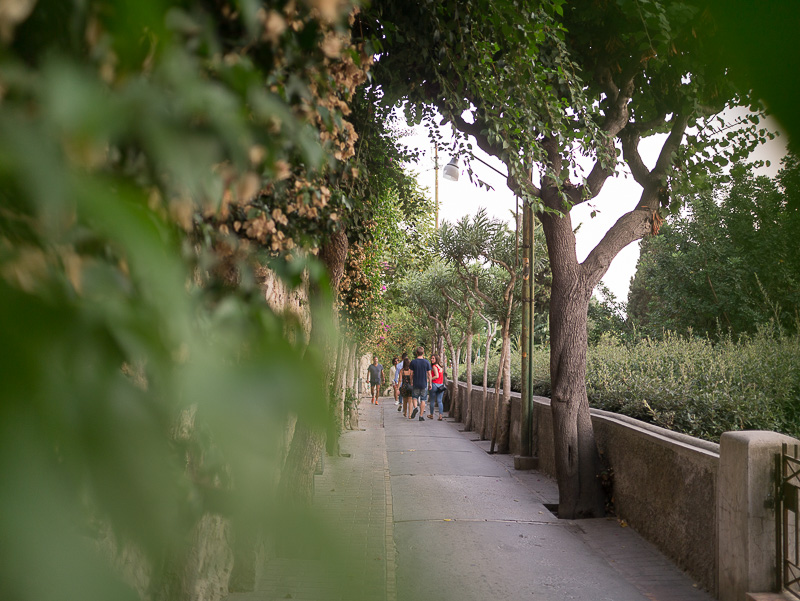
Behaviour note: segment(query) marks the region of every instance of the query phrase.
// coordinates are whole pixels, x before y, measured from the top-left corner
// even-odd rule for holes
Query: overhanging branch
[[[679,114],[675,118],[671,131],[666,141],[663,146],[655,167],[652,172],[653,176],[659,180],[665,175],[667,170],[671,166],[674,153],[680,145],[688,123],[688,116]]]

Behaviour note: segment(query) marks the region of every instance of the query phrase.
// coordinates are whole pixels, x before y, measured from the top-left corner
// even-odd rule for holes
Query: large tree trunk
[[[542,222],[547,236],[553,279],[550,307],[551,357],[550,365],[551,379],[551,404],[557,481],[559,490],[559,517],[568,519],[604,516],[604,498],[598,477],[599,460],[590,415],[585,383],[587,343],[587,315],[592,286],[575,257],[574,240],[569,216],[559,217],[547,214],[542,216]]]

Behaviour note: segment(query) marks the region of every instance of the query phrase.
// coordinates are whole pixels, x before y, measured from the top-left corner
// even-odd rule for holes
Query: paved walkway
[[[323,559],[272,559],[257,577],[256,592],[230,595],[228,601],[270,601],[280,599],[322,600],[417,601],[525,600],[542,601],[710,601],[714,598],[694,586],[688,578],[631,529],[622,527],[616,519],[558,520],[544,506],[557,503],[556,483],[538,472],[515,472],[511,456],[487,454],[489,443],[478,441],[475,433],[461,431],[462,425],[449,420],[406,420],[398,413],[392,399],[383,398],[377,407],[362,399],[359,411],[361,430],[344,432],[341,441],[342,457],[326,458],[324,473],[316,478],[316,504],[341,545]]]

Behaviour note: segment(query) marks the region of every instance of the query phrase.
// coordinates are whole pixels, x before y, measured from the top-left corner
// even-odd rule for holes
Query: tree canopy
[[[777,177],[755,176],[748,165],[734,165],[728,183],[719,182],[690,196],[686,202],[687,212],[668,219],[660,236],[644,239],[635,277],[632,283],[628,308],[631,319],[643,333],[659,337],[666,331],[711,335],[752,333],[770,321],[791,332],[797,328],[796,300],[800,292],[800,271],[795,242],[800,234],[800,201],[797,197],[798,158],[790,154]]]

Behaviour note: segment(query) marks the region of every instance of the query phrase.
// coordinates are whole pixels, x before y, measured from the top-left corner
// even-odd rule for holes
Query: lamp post
[[[438,230],[439,216],[439,208],[438,185],[438,172],[439,168],[438,161],[438,143],[434,147],[434,160],[435,182],[435,229]]]
[[[532,469],[537,466],[538,444],[533,422],[532,378],[534,335],[534,269],[535,247],[534,243],[535,217],[530,203],[523,201],[522,264],[522,352],[521,429],[521,453],[514,461],[516,469]],[[446,179],[457,181],[459,172],[457,157],[455,157],[445,166],[443,174]],[[476,160],[502,176],[508,176],[473,154],[470,158]],[[438,226],[438,200],[437,202],[437,228]]]

